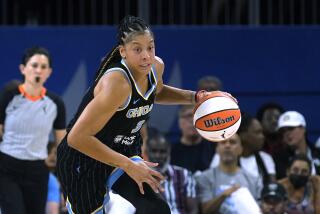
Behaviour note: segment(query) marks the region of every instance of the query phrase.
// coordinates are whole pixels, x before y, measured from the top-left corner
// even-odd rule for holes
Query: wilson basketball
[[[240,125],[241,121],[241,113],[238,105],[233,99],[222,93],[216,93],[207,96],[199,102],[196,106],[194,110],[193,123],[195,127],[201,136],[206,139],[210,141],[217,142],[225,140],[229,138],[236,133]]]

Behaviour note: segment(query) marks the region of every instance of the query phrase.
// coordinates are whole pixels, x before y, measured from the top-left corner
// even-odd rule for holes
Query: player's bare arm
[[[196,101],[194,99],[195,97],[195,92],[190,90],[185,90],[166,85],[163,82],[162,75],[163,77],[164,68],[164,64],[160,57],[156,57],[155,67],[157,72],[157,80],[158,78],[157,84],[157,88],[156,103],[161,104],[192,104]]]
[[[128,164],[129,160],[124,156],[112,150],[98,140],[94,135],[99,132],[117,110],[126,100],[130,93],[131,88],[124,76],[119,72],[112,72],[105,75],[101,78],[94,91],[94,99],[88,104],[70,132],[68,136],[68,142],[70,146],[91,157],[106,164],[125,167],[124,165]]]
[[[121,72],[112,72],[102,77],[95,89],[94,94],[95,96],[93,100],[88,104],[70,132],[68,136],[68,141],[70,146],[95,159],[106,164],[122,168],[126,173],[136,181],[139,186],[141,192],[143,193],[142,183],[145,182],[149,184],[156,192],[160,189],[160,180],[163,180],[163,176],[159,173],[147,167],[156,165],[148,162],[139,163],[131,161],[129,158],[113,150],[98,140],[95,136],[110,119],[119,107],[123,105],[131,92],[131,87]]]

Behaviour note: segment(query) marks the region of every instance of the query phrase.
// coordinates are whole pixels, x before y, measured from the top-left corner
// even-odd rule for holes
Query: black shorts
[[[63,140],[61,144],[58,146],[57,153],[57,164],[56,169],[58,178],[60,182],[64,196],[71,206],[72,211],[75,213],[85,213],[83,214],[91,213],[98,210],[102,207],[107,191],[106,190],[106,180],[108,176],[113,170],[111,166],[108,166],[85,155],[75,150],[68,146],[66,140]]]
[[[70,213],[84,214],[93,213],[103,213],[103,207],[109,200],[109,190],[114,187],[115,191],[130,202],[136,207],[138,213],[148,214],[152,211],[153,214],[159,213],[163,214],[170,213],[170,210],[167,204],[162,198],[160,194],[156,194],[146,183],[144,186],[146,194],[142,196],[137,185],[122,169],[112,167],[90,158],[75,150],[69,147],[64,140],[59,146],[57,152],[57,173],[65,197],[67,201],[67,206]],[[135,155],[134,157],[130,158],[135,161],[140,161],[143,159]]]

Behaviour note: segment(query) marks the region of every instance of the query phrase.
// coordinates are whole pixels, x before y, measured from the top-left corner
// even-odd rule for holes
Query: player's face
[[[147,31],[143,34],[141,34],[134,37],[133,38],[130,42],[126,43],[120,50],[120,52],[123,58],[125,58],[127,64],[132,71],[147,74],[151,69],[152,64],[154,64],[155,60],[155,48],[154,39],[152,35],[151,35],[149,31]]]
[[[40,54],[35,54],[27,61],[26,65],[20,65],[20,68],[21,72],[25,77],[25,82],[27,82],[33,84],[38,84],[43,85],[44,83],[50,75],[52,70],[51,69],[49,65],[49,61],[47,57],[47,56]]]

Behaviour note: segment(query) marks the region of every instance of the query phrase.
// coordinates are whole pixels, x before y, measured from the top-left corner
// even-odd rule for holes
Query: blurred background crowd
[[[170,206],[172,213],[260,213],[313,213],[320,213],[320,115],[316,110],[320,103],[319,65],[320,49],[320,1],[314,0],[123,0],[1,0],[0,5],[1,89],[0,102],[0,152],[19,157],[23,160],[29,153],[45,160],[45,165],[30,166],[30,170],[50,171],[42,198],[33,198],[33,190],[37,185],[37,180],[29,193],[25,180],[30,176],[38,177],[43,175],[26,172],[26,177],[17,179],[18,185],[5,187],[16,194],[21,187],[26,194],[24,207],[14,213],[66,213],[65,202],[55,175],[56,147],[76,109],[84,92],[90,84],[101,59],[114,44],[115,32],[114,26],[127,14],[139,16],[152,25],[156,40],[156,53],[162,57],[166,65],[164,80],[170,85],[194,90],[227,91],[237,98],[242,112],[242,122],[237,134],[228,140],[217,143],[205,141],[193,127],[193,106],[155,106],[151,118],[141,131],[144,138],[143,154],[145,159],[159,163],[157,169],[166,176],[163,195]],[[28,76],[26,66],[38,51],[46,56],[48,79],[44,87],[56,95],[48,97],[48,106],[54,112],[46,120],[36,117],[38,111],[48,111],[36,106],[32,114],[27,108],[20,114],[10,115],[20,101],[7,93],[15,88],[24,93],[20,85]],[[134,213],[134,208],[114,193],[107,213]],[[17,127],[19,131],[30,128],[24,137],[5,135],[4,124],[12,120],[19,120],[24,123],[24,127]],[[26,141],[31,138],[38,141],[39,148],[10,148],[9,140]],[[28,171],[18,162],[11,166],[6,165],[7,159],[0,155],[0,174],[9,167]],[[46,201],[46,211],[28,205],[38,200]],[[25,49],[38,45],[47,49],[38,49],[26,56]],[[16,202],[6,200],[0,192],[0,214],[2,204]]]

